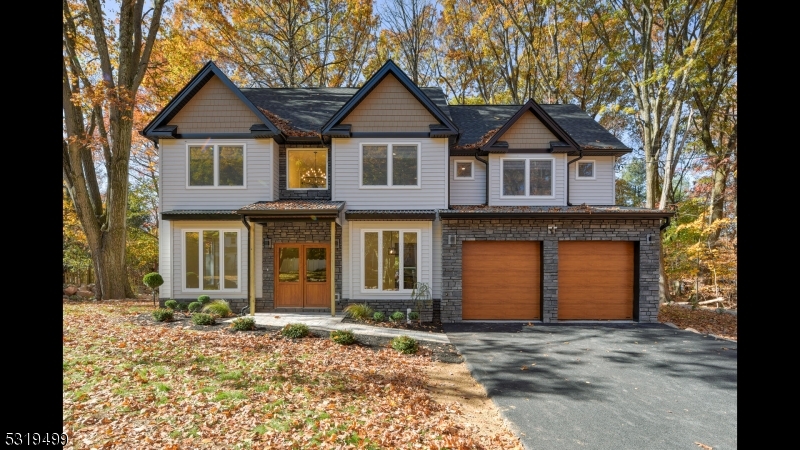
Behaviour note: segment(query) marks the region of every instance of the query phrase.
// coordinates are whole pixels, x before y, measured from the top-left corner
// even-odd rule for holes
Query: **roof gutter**
[[[489,195],[489,165],[488,156],[486,160],[481,159],[478,155],[479,151],[477,149],[474,155],[475,159],[485,164],[486,169],[485,192],[485,205],[489,206],[488,205]]]
[[[566,183],[566,187],[567,193],[566,191],[567,206],[573,206],[570,201],[569,177],[569,168],[571,164],[583,158],[583,148],[580,146],[578,146],[579,156],[576,158],[568,162],[567,166]]]

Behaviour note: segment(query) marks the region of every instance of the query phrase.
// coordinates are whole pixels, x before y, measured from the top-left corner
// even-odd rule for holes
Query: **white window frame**
[[[500,198],[507,199],[529,198],[540,199],[551,199],[555,198],[555,191],[556,171],[555,158],[551,157],[508,157],[500,159]],[[525,195],[504,195],[503,183],[504,177],[504,160],[513,161],[525,161]],[[530,195],[530,161],[542,161],[546,160],[551,162],[551,195]]]
[[[359,144],[359,189],[421,189],[422,186],[421,181],[421,149],[422,145],[421,142],[396,142],[392,143],[386,142],[363,142]],[[392,173],[393,165],[392,156],[391,152],[394,145],[403,146],[416,146],[417,152],[417,185],[393,185]],[[387,148],[387,185],[363,185],[363,147],[366,146],[380,146],[385,145]]]
[[[187,189],[247,189],[247,147],[246,143],[228,143],[224,142],[209,144],[201,141],[196,143],[186,143],[186,155],[185,160],[186,174],[185,183]],[[219,186],[219,148],[225,146],[238,147],[242,147],[243,151],[243,186]],[[190,185],[190,147],[213,147],[214,151],[213,166],[214,184],[206,186],[194,186]]]
[[[383,231],[399,231],[399,242],[402,243],[404,233],[417,233],[417,239],[417,283],[420,283],[422,272],[422,230],[410,228],[395,228],[391,227],[380,229],[375,228],[361,229],[360,262],[360,291],[362,294],[381,295],[394,295],[402,293],[410,294],[413,289],[401,289],[389,291],[382,290],[382,282],[383,260],[380,256],[383,250]],[[374,232],[378,234],[378,246],[379,250],[378,267],[378,289],[365,289],[365,259],[364,255],[365,243],[365,233]],[[402,276],[404,267],[404,259],[402,256],[402,245],[399,245],[401,250],[399,271]]]
[[[578,160],[575,164],[575,176],[576,180],[596,180],[596,171],[597,167],[596,160]],[[580,177],[579,164],[592,163],[592,177],[581,176]]]
[[[286,153],[286,189],[296,191],[321,190],[327,190],[329,186],[328,154],[328,148],[287,148]],[[315,151],[319,153],[324,153],[325,157],[325,171],[326,175],[325,180],[325,187],[315,188],[291,188],[289,177],[290,176],[289,167],[290,160],[289,153],[294,151]]]
[[[181,286],[183,292],[209,293],[224,292],[242,292],[242,276],[242,243],[241,239],[242,234],[239,229],[217,228],[208,228],[186,228],[181,230],[182,245],[181,250]],[[224,233],[235,232],[237,236],[237,288],[224,288],[224,282],[220,282],[221,288],[216,290],[206,290],[202,288],[203,268],[202,260],[199,265],[200,271],[198,276],[201,281],[198,288],[187,288],[186,283],[186,251],[187,247],[186,242],[186,234],[190,232],[198,232],[199,236],[199,244],[200,248],[198,254],[202,257],[202,240],[204,231],[216,231],[220,233],[220,247],[222,254],[220,265],[220,273],[224,274],[225,267],[224,256]]]
[[[453,181],[466,180],[474,180],[474,161],[470,160],[453,160]],[[458,170],[457,172],[458,163],[469,163],[471,167],[470,174],[471,172],[471,176],[467,177],[462,177],[458,176]]]

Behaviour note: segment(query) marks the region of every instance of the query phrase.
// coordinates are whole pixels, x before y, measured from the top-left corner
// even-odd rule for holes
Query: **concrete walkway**
[[[339,330],[349,330],[358,335],[382,336],[391,338],[403,335],[411,337],[419,341],[425,341],[438,343],[449,344],[450,341],[446,334],[430,332],[380,327],[356,323],[343,323],[344,314],[333,316],[329,313],[285,312],[278,312],[274,313],[256,313],[253,317],[257,325],[278,327],[282,327],[290,323],[303,323],[313,330],[322,330],[326,331]],[[228,323],[236,318],[232,318],[222,321]]]

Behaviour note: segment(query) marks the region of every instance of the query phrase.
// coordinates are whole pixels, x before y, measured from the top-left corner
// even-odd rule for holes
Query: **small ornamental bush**
[[[285,325],[281,331],[281,334],[286,337],[293,338],[293,339],[305,337],[309,334],[309,329],[307,325],[299,323],[294,323]]]
[[[330,332],[330,339],[339,344],[344,345],[349,345],[355,343],[355,337],[352,331],[346,330],[335,330]]]
[[[159,273],[155,272],[147,273],[143,278],[143,283],[147,286],[153,289],[157,288],[164,283],[163,277]]]
[[[165,301],[164,306],[169,309],[174,311],[175,310],[178,308],[178,302],[175,300],[170,299],[170,300]]]
[[[373,315],[373,319],[376,321],[381,322],[385,320],[386,318],[384,313],[382,312],[375,312]]]
[[[241,317],[233,320],[230,327],[238,331],[246,331],[255,329],[255,320],[251,317]]]
[[[414,311],[412,311],[409,315],[409,319],[412,320],[418,320],[419,318],[420,317],[418,312]]]
[[[167,322],[173,320],[173,310],[166,308],[158,308],[151,313],[153,318],[157,321],[162,322]]]
[[[406,335],[402,335],[395,338],[391,341],[391,345],[393,349],[397,350],[404,354],[413,354],[417,352],[418,348],[418,344],[416,340]]]
[[[188,306],[188,311],[194,313],[194,312],[198,312],[202,307],[202,304],[199,302],[191,302]]]
[[[394,311],[390,316],[390,318],[393,322],[397,322],[402,320],[405,319],[405,314],[399,311]]]
[[[197,301],[204,305],[208,304],[211,300],[210,296],[206,295],[200,295],[199,297],[198,295]]]
[[[202,308],[202,312],[210,314],[215,315],[222,318],[231,316],[232,314],[229,303],[227,301],[219,299],[220,300],[214,300],[207,304]]]
[[[188,304],[179,302],[177,306],[176,310],[181,311],[188,311]]]
[[[352,318],[356,320],[365,320],[373,316],[374,310],[365,303],[363,304],[349,304],[344,310],[345,314]]]
[[[192,323],[199,325],[212,325],[216,322],[212,315],[204,313],[196,313],[192,315]]]

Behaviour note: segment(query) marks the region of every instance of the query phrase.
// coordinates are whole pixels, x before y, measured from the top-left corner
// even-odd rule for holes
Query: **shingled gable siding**
[[[264,238],[269,237],[272,242],[273,248],[263,248],[261,261],[264,266],[261,272],[262,282],[261,298],[256,300],[256,312],[270,311],[274,310],[274,259],[275,245],[283,243],[313,243],[330,244],[330,221],[275,221],[263,223],[262,242]],[[335,271],[334,280],[336,293],[342,293],[342,245],[337,244],[334,263]],[[342,227],[337,225],[335,238],[337,242],[341,242],[342,234]]]
[[[447,178],[443,175],[447,173],[448,154],[447,141],[443,138],[389,138],[385,139],[369,138],[354,138],[352,139],[334,139],[332,148],[333,160],[333,200],[346,202],[347,209],[384,209],[397,210],[410,209],[414,210],[447,208]],[[359,165],[362,144],[395,144],[412,143],[421,144],[420,155],[421,175],[420,188],[360,188]]]
[[[386,132],[390,131],[407,132],[430,132],[429,125],[439,123],[430,113],[392,74],[388,74],[359,105],[344,118],[340,123],[352,125],[352,132]]]
[[[450,179],[450,205],[480,205],[486,202],[485,186],[486,180],[486,165],[471,156],[463,156],[459,157],[450,157],[448,171]],[[467,161],[472,162],[473,180],[468,180],[454,178],[455,161]]]
[[[542,282],[543,286],[543,322],[557,322],[558,302],[558,242],[564,240],[576,241],[587,240],[632,241],[639,243],[639,273],[638,284],[638,321],[642,323],[654,323],[658,321],[658,287],[660,240],[659,219],[602,219],[598,220],[586,219],[449,219],[442,219],[442,281],[441,320],[446,323],[462,321],[462,241],[475,240],[520,240],[541,241],[544,262]],[[557,229],[555,236],[547,233],[547,225],[555,225]],[[456,244],[448,244],[448,235],[456,235]],[[647,234],[652,235],[651,243],[647,242]],[[487,268],[487,270],[502,270],[502,268]]]
[[[173,118],[168,125],[178,125],[177,133],[215,133],[226,132],[249,133],[251,125],[262,122],[238,97],[214,75]]]
[[[327,174],[330,175],[332,166],[329,149],[324,146],[318,146],[299,144],[281,144],[279,147],[279,163],[278,161],[279,173],[280,199],[314,199],[331,200],[331,180],[329,175],[328,179],[328,188],[324,190],[318,189],[305,190],[293,189],[288,189],[287,170],[287,149],[313,149],[318,148],[320,152],[320,159],[322,154],[327,155]]]
[[[494,206],[566,206],[566,171],[567,155],[563,154],[519,153],[511,154],[489,154],[489,174],[490,192],[489,205]],[[502,191],[502,176],[501,171],[502,159],[529,159],[527,158],[553,160],[554,194],[552,198],[517,196],[507,196],[501,197]]]
[[[550,132],[532,112],[527,111],[502,135],[497,140],[508,142],[510,148],[529,149],[533,148],[542,149],[546,149],[550,147],[550,142],[560,140]]]
[[[209,295],[214,299],[224,299],[228,301],[233,311],[237,312],[248,305],[247,294],[248,266],[247,261],[248,249],[247,244],[248,234],[246,229],[240,221],[171,221],[172,258],[171,265],[171,293],[170,297],[163,296],[162,302],[168,298],[173,298],[182,303],[188,303],[196,300],[199,295],[205,294]],[[183,246],[183,231],[187,229],[230,229],[239,231],[239,286],[237,290],[214,291],[183,291],[183,270],[182,266],[185,253]]]
[[[179,139],[160,139],[161,187],[162,211],[189,209],[227,209],[234,210],[248,204],[273,198],[272,153],[272,139],[227,139],[223,140]],[[229,189],[213,187],[200,187],[187,188],[187,146],[214,144],[218,142],[228,144],[246,144],[246,189]]]
[[[612,156],[585,156],[583,159],[571,164],[568,171],[570,194],[570,201],[573,205],[577,205],[585,203],[588,205],[615,205],[615,190],[614,165]],[[588,160],[595,161],[595,179],[576,179],[576,169],[579,162],[583,162]]]

